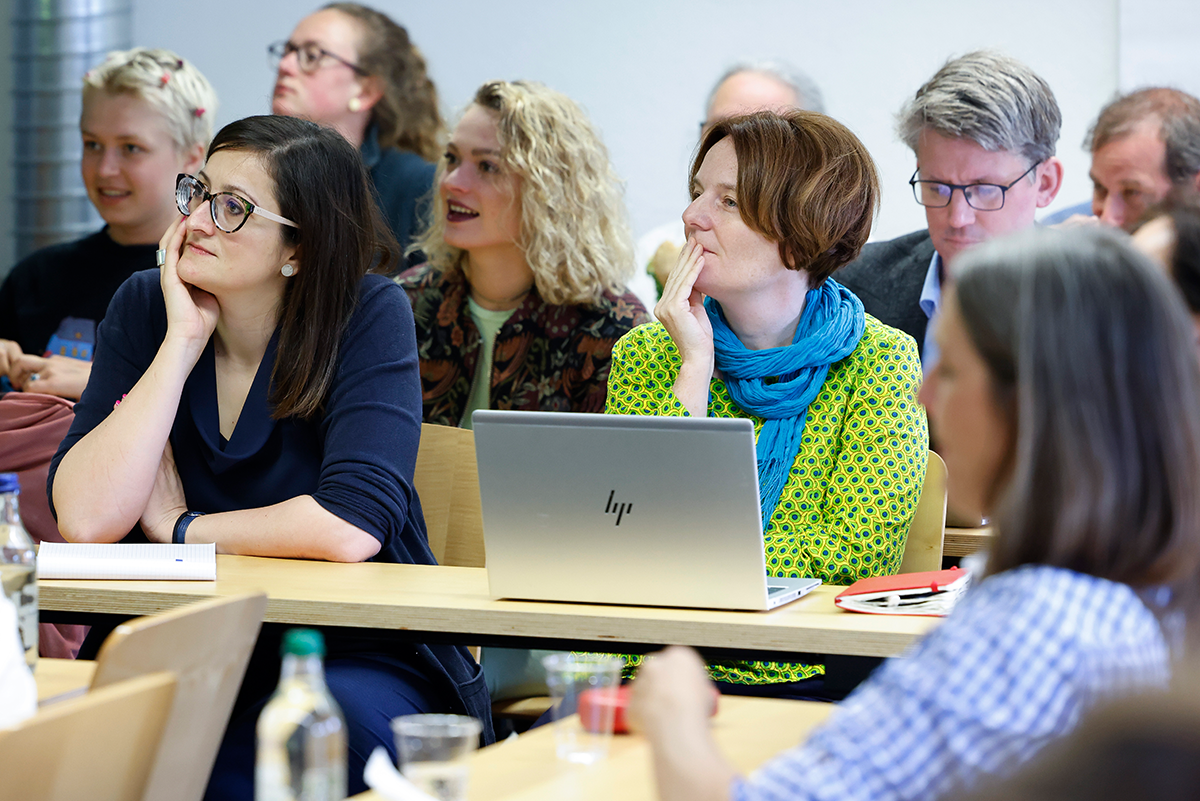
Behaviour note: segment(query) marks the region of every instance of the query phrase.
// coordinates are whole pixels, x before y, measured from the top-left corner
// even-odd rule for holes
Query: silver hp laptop
[[[815,579],[777,579],[766,576],[753,426],[750,420],[477,410],[473,415],[490,591],[497,598],[750,610],[766,610],[797,599],[821,583]]]

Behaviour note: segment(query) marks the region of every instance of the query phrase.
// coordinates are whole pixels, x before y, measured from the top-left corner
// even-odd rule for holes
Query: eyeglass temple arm
[[[257,206],[253,206],[253,212],[270,220],[295,228],[299,228],[298,224],[281,216],[268,211]]]

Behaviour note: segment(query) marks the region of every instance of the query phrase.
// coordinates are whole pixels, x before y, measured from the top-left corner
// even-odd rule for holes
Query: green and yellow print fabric
[[[862,578],[893,574],[899,569],[907,533],[924,481],[928,444],[925,412],[916,399],[922,374],[915,340],[867,315],[863,336],[851,356],[832,365],[822,389],[809,408],[800,449],[764,537],[768,574],[779,577],[816,577],[829,584],[846,585]],[[684,416],[688,413],[672,390],[682,360],[675,345],[660,322],[637,327],[621,338],[614,348],[606,407],[608,413],[646,415]],[[715,680],[745,684],[793,682],[822,673],[823,666],[754,661],[710,663],[710,673]],[[712,379],[708,416],[752,419],[757,436],[763,421],[740,409],[730,397],[723,380]],[[631,668],[642,658],[631,657]]]

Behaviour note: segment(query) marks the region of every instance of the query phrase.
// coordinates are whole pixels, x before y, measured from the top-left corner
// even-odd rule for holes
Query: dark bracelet
[[[205,514],[201,512],[191,511],[186,511],[179,516],[174,525],[172,539],[173,544],[184,544],[186,530],[194,519]]]

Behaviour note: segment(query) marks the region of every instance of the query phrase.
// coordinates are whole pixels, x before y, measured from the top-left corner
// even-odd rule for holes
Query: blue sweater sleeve
[[[103,421],[122,397],[135,385],[152,361],[166,331],[166,313],[156,268],[136,273],[123,283],[114,296],[102,321],[98,327],[91,373],[81,398],[74,408],[75,416],[67,435],[61,443],[51,463],[48,476],[48,495],[53,513],[53,484],[59,463],[72,446]]]
[[[319,485],[313,496],[321,507],[378,538],[386,551],[398,546],[412,559],[413,542],[399,542],[411,516],[421,529],[419,506],[410,510],[415,498],[413,478],[421,427],[421,395],[414,322],[407,296],[399,286],[379,275],[364,280],[360,304],[341,343],[338,368],[321,427],[323,454]]]

